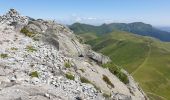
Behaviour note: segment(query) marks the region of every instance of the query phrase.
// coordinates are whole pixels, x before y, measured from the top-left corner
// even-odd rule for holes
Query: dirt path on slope
[[[148,43],[149,51],[148,50],[147,56],[143,62],[136,70],[131,73],[132,77],[141,67],[142,69],[143,65],[145,65],[145,64],[148,60],[150,56],[151,52],[151,45],[152,44]]]
[[[158,97],[162,99],[163,100],[169,100],[167,99],[166,98],[156,94],[149,92],[145,92],[148,94],[150,94]]]

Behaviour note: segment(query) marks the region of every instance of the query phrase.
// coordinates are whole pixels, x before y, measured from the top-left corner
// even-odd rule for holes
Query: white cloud
[[[97,18],[93,17],[89,17],[85,19],[92,20],[97,20]]]
[[[75,20],[77,22],[81,22],[83,19],[80,17],[76,17]]]

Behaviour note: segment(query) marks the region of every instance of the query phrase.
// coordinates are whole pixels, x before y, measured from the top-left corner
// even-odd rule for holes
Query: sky
[[[104,23],[113,23],[111,22],[120,23],[142,22],[143,22],[154,25],[155,26],[170,26],[170,0],[1,0],[0,3],[0,15],[2,15],[7,12],[10,8],[14,8],[19,11],[22,15],[29,16],[34,18],[53,19],[54,19],[59,22],[66,24],[71,24],[75,22],[79,22],[83,23],[92,24],[96,25]]]

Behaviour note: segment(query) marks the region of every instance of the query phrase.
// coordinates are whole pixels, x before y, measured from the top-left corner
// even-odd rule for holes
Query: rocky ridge
[[[103,55],[91,50],[89,46],[84,44],[81,44],[78,39],[73,33],[73,32],[66,27],[53,21],[48,21],[40,19],[31,19],[27,17],[21,16],[15,9],[11,9],[6,15],[0,16],[0,81],[0,100],[103,100],[107,99],[116,100],[147,100],[147,98],[143,92],[134,81],[132,77],[126,72],[129,78],[129,84],[125,84],[121,81],[107,69],[102,68],[100,65],[109,62],[110,60],[109,58]],[[107,76],[113,86],[108,85],[103,79],[103,75]],[[105,95],[103,95],[108,93],[109,97]]]

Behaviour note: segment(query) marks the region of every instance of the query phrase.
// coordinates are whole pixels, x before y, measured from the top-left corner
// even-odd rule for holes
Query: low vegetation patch
[[[18,48],[12,47],[11,50],[18,50]]]
[[[30,76],[33,77],[39,77],[39,75],[37,71],[34,71],[30,73]]]
[[[70,61],[66,61],[65,63],[64,61],[64,66],[67,68],[71,68],[71,64]]]
[[[7,58],[8,56],[8,54],[0,54],[0,57],[3,58]]]
[[[114,88],[114,86],[107,76],[105,75],[103,75],[103,80],[109,85],[113,88]]]
[[[128,76],[124,73],[122,72],[120,67],[116,66],[112,63],[108,63],[103,65],[104,68],[108,68],[110,72],[118,77],[122,82],[126,84],[130,82],[129,81]]]
[[[31,32],[25,27],[23,28],[22,28],[20,32],[29,37],[34,37],[36,34],[37,33]]]
[[[86,71],[83,69],[78,69],[83,73]]]
[[[87,78],[83,77],[80,77],[80,81],[83,83],[87,83],[93,85],[95,89],[100,91],[101,89],[94,84],[95,83],[90,82]]]
[[[91,83],[88,79],[84,77],[80,77],[81,82],[84,83],[90,83],[91,85]]]
[[[32,52],[37,51],[33,46],[27,46],[26,48],[28,52]]]
[[[104,96],[102,97],[109,98],[110,98],[110,95],[105,93],[101,94]]]
[[[65,75],[67,79],[74,80],[75,79],[74,75],[73,75],[70,73],[66,73]]]

